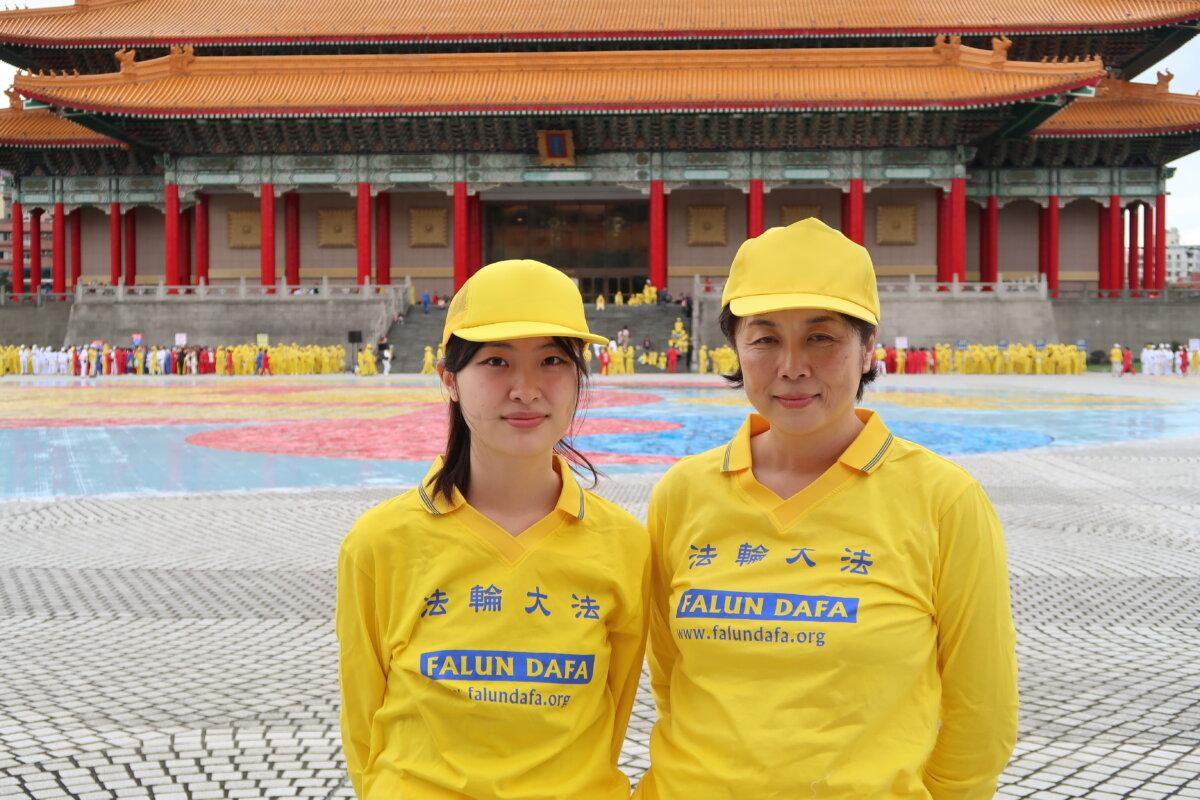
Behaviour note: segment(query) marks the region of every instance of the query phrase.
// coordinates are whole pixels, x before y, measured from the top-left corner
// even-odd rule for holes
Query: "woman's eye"
[[[548,366],[557,366],[562,365],[567,363],[566,360],[558,356],[548,356],[543,363]]]
[[[765,336],[757,339],[751,343],[756,345],[760,344],[769,344],[775,342],[774,337],[769,336]]]
[[[826,342],[833,341],[833,337],[829,336],[825,334],[814,334],[810,339],[817,342]]]
[[[503,359],[497,356],[493,356],[485,359],[480,363],[487,366],[495,366],[493,367],[505,366],[505,363]]]

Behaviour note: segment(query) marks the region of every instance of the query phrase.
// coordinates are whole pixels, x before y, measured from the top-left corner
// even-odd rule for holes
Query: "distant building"
[[[1182,244],[1178,228],[1171,228],[1167,230],[1166,245],[1166,283],[1171,284],[1192,284],[1200,280],[1200,255],[1200,245],[1190,244]]]
[[[134,285],[330,280],[384,285],[407,275],[420,290],[453,291],[485,262],[519,256],[545,260],[577,279],[584,297],[640,290],[647,282],[678,295],[697,278],[723,279],[739,243],[773,226],[816,216],[869,249],[879,277],[948,282],[1044,279],[1052,295],[1063,286],[1110,295],[1163,287],[1170,162],[1200,149],[1200,101],[1171,89],[1169,71],[1132,82],[1198,33],[1199,0],[1066,0],[1056,3],[760,4],[603,2],[483,5],[465,0],[431,3],[195,2],[191,0],[80,0],[58,8],[0,11],[0,59],[21,68],[0,114],[0,167],[13,174],[8,201],[29,213],[27,230],[58,223],[49,264],[58,293],[81,281]],[[18,257],[12,283],[19,294],[28,264]]]

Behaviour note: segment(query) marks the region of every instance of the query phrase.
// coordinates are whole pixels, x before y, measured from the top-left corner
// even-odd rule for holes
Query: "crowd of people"
[[[974,343],[954,345],[940,343],[931,348],[901,348],[877,346],[875,356],[878,371],[882,374],[1004,374],[1027,375],[1067,375],[1082,374],[1087,371],[1087,352],[1072,344],[1055,343],[1040,345],[1025,343],[1009,343],[1004,346]]]
[[[337,373],[344,371],[346,352],[344,346],[323,346],[290,344],[263,346],[248,344],[215,347],[146,345],[116,346],[100,341],[76,347],[0,346],[0,375],[67,375],[87,378],[108,375],[291,375]]]
[[[1184,376],[1197,373],[1195,366],[1200,357],[1200,348],[1190,350],[1182,346],[1173,348],[1169,343],[1149,344],[1142,348],[1138,361],[1143,375],[1173,375]],[[1110,362],[1112,366],[1112,374],[1117,377],[1134,373],[1132,353],[1131,349],[1115,342],[1110,354]]]
[[[0,346],[0,375],[68,375],[84,377],[107,375],[295,375],[339,373],[347,370],[346,347],[289,344],[264,346],[249,344],[216,347],[139,345],[122,347],[96,341],[79,347]],[[1072,375],[1087,372],[1088,353],[1073,344],[1010,343],[1004,346],[975,344],[953,346],[943,343],[930,348],[897,348],[878,345],[874,354],[880,374],[975,374]],[[593,372],[602,375],[633,375],[637,365],[670,373],[686,371],[692,343],[681,318],[677,318],[663,350],[658,350],[647,336],[639,346],[633,343],[627,326],[605,345],[594,344],[584,350],[584,358]],[[1163,343],[1145,345],[1136,360],[1131,349],[1115,343],[1109,355],[1113,375],[1196,375],[1200,351]],[[369,344],[356,353],[350,370],[361,376],[391,373],[393,351],[384,339],[377,348]],[[699,347],[696,366],[698,374],[730,374],[738,370],[737,354],[728,345],[715,348]],[[445,348],[424,346],[420,374],[434,374]]]

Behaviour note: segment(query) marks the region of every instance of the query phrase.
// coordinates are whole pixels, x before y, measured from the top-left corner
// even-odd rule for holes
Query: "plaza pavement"
[[[146,497],[109,497],[0,503],[0,798],[351,798],[339,749],[336,644],[331,625],[337,545],[359,512],[395,493],[385,489]],[[1200,798],[1200,437],[957,457],[983,482],[1005,524],[1018,632],[1022,706],[1019,744],[1002,780],[1000,796],[1040,798]],[[1119,393],[1200,401],[1200,379],[1139,378],[1119,380],[1094,374],[1071,378],[953,376],[889,378],[884,385]],[[634,779],[645,769],[654,705],[641,691],[620,764]],[[641,517],[652,477],[608,479],[601,491]]]

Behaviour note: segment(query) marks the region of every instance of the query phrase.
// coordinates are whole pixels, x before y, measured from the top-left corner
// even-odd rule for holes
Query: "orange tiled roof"
[[[17,75],[14,87],[23,95],[59,107],[145,117],[218,116],[484,114],[552,112],[915,109],[962,108],[997,105],[1056,94],[1095,83],[1105,74],[1100,59],[1066,63],[1007,62],[1004,43],[987,52],[940,38],[933,47],[856,49],[733,50],[436,54],[409,55],[193,57],[189,48],[175,48],[169,56],[138,63],[124,51],[120,72],[97,75]]]
[[[47,109],[27,110],[11,107],[6,109],[0,109],[0,147],[32,148],[123,147],[122,143],[59,116]]]
[[[1200,18],[1198,0],[1002,0],[990,3],[956,0],[946,4],[917,0],[818,0],[814,2],[679,0],[573,0],[510,0],[502,4],[473,0],[345,0],[336,3],[305,0],[78,0],[77,5],[0,12],[0,42],[52,46],[133,46],[149,44],[399,42],[407,41],[520,38],[526,39],[653,38],[724,36],[931,35],[937,33],[1038,33],[1103,31],[1158,27]]]
[[[1164,135],[1175,133],[1200,132],[1200,97],[1169,93],[1170,73],[1160,73],[1158,84],[1141,84],[1107,79],[1098,85],[1096,97],[1078,99],[1043,123],[1031,134],[1036,137],[1061,138]]]

